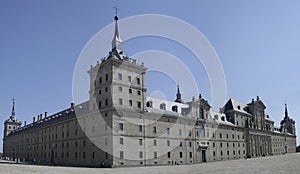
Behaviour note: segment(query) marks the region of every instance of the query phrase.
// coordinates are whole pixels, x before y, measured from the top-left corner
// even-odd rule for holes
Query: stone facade
[[[207,101],[200,94],[197,100],[194,96],[192,101],[184,103],[178,85],[176,98],[174,102],[154,98],[146,96],[145,74],[147,69],[143,64],[137,64],[136,60],[123,55],[121,39],[118,32],[117,19],[115,16],[116,24],[115,34],[112,43],[113,47],[108,57],[104,58],[89,70],[90,82],[89,101],[77,105],[71,104],[70,108],[49,116],[45,113],[44,118],[40,114],[32,123],[23,125],[15,119],[14,104],[13,105],[12,117],[4,122],[3,156],[10,158],[49,164],[53,163],[60,165],[109,167],[159,165],[189,164],[213,161],[238,159],[246,157],[255,157],[291,153],[296,151],[296,145],[295,122],[289,117],[286,105],[286,112],[280,128],[275,128],[274,123],[265,112],[266,107],[259,97],[247,104],[240,103],[230,98],[218,113],[213,111]]]

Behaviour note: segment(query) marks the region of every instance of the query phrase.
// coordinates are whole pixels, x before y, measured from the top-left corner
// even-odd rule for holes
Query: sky
[[[267,107],[266,111],[274,121],[277,127],[284,116],[284,105],[287,101],[289,114],[296,122],[297,132],[299,136],[300,110],[298,106],[300,95],[300,65],[300,19],[300,2],[296,0],[285,1],[281,0],[254,0],[250,1],[242,0],[189,0],[175,1],[171,0],[159,1],[133,0],[122,1],[94,0],[85,1],[81,0],[62,0],[58,1],[42,0],[0,0],[0,120],[4,122],[11,114],[12,97],[16,100],[16,114],[18,119],[23,121],[32,122],[32,117],[45,112],[54,113],[69,107],[73,100],[72,91],[72,83],[74,70],[80,54],[84,47],[95,34],[105,27],[112,24],[115,13],[113,6],[118,3],[118,15],[121,20],[133,16],[147,14],[154,14],[165,15],[177,18],[191,25],[201,32],[209,41],[216,52],[222,65],[226,82],[226,101],[231,98],[247,104],[258,95]],[[212,94],[210,80],[204,66],[196,61],[196,56],[183,46],[171,40],[158,37],[145,36],[131,39],[123,42],[123,51],[130,56],[149,50],[157,50],[172,54],[184,63],[187,68],[191,71],[197,82],[199,93],[210,102]],[[188,84],[183,84],[165,75],[155,72],[150,72],[146,74],[147,94],[151,95],[154,91],[159,91],[169,100],[175,100],[177,82],[183,88],[182,95],[185,101],[191,100],[193,95],[197,97],[198,93],[189,93]],[[110,43],[99,43],[99,47],[110,47]],[[122,37],[122,25],[118,26]],[[0,130],[3,130],[3,124],[0,124]],[[299,144],[300,139],[298,135],[297,144]],[[89,91],[83,91],[87,96]],[[114,34],[111,30],[111,39]],[[89,77],[87,73],[82,76]],[[159,58],[153,60],[159,62]],[[212,106],[218,108],[223,106]],[[2,142],[0,147],[2,151]]]

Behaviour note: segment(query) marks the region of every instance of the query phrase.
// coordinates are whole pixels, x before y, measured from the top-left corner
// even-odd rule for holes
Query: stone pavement
[[[135,174],[140,174],[144,173],[149,174],[166,174],[164,173],[178,174],[244,174],[300,174],[300,153],[294,154],[283,155],[268,157],[254,158],[245,160],[245,159],[225,161],[213,162],[198,164],[190,165],[168,166],[137,167],[113,168],[92,168],[70,167],[48,166],[29,165],[21,164],[16,164],[9,162],[0,160],[0,174],[95,174]]]

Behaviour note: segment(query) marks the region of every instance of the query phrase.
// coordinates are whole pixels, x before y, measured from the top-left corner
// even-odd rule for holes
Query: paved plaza
[[[200,174],[204,173],[209,174],[244,174],[248,173],[259,174],[300,174],[300,153],[294,154],[281,155],[277,156],[257,158],[225,161],[207,163],[190,165],[168,166],[137,167],[115,168],[89,168],[69,167],[47,166],[29,165],[21,164],[17,164],[5,161],[0,161],[0,174],[6,174],[10,173],[15,174],[83,174],[135,174],[133,173],[139,174],[143,173],[150,174],[162,174],[166,173],[175,174]]]

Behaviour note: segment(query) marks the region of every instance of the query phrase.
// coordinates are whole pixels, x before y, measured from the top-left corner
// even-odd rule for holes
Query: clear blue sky
[[[283,1],[279,0],[254,0],[250,1],[234,0],[180,1],[168,0],[164,1],[118,0],[120,18],[143,14],[160,14],[172,16],[183,20],[191,24],[204,34],[214,47],[220,58],[224,69],[227,85],[227,99],[232,98],[245,103],[251,102],[258,94],[267,107],[267,112],[278,125],[284,114],[284,101],[288,103],[289,114],[299,125],[300,72],[300,19],[300,2],[296,0]],[[17,118],[23,121],[32,122],[32,117],[46,111],[51,114],[68,107],[72,99],[72,81],[73,71],[78,57],[85,44],[96,33],[104,27],[112,23],[114,14],[113,6],[115,1],[101,0],[103,1],[93,0],[88,1],[72,0],[49,1],[43,0],[0,0],[0,7],[0,122],[10,117],[12,97],[16,99],[16,110]],[[197,82],[204,97],[210,101],[210,82],[202,66],[195,67],[189,58],[193,56],[190,52],[175,43],[157,38],[145,37],[134,39],[124,43],[124,51],[129,55],[146,50],[162,50],[178,56],[197,76]],[[158,90],[163,91],[169,100],[175,100],[176,84],[154,73],[149,73],[147,82],[148,92]],[[190,100],[192,96],[186,96],[182,93],[185,100]],[[160,83],[160,79],[165,79],[165,84]],[[300,135],[299,126],[296,132]],[[1,124],[0,130],[4,130]]]

